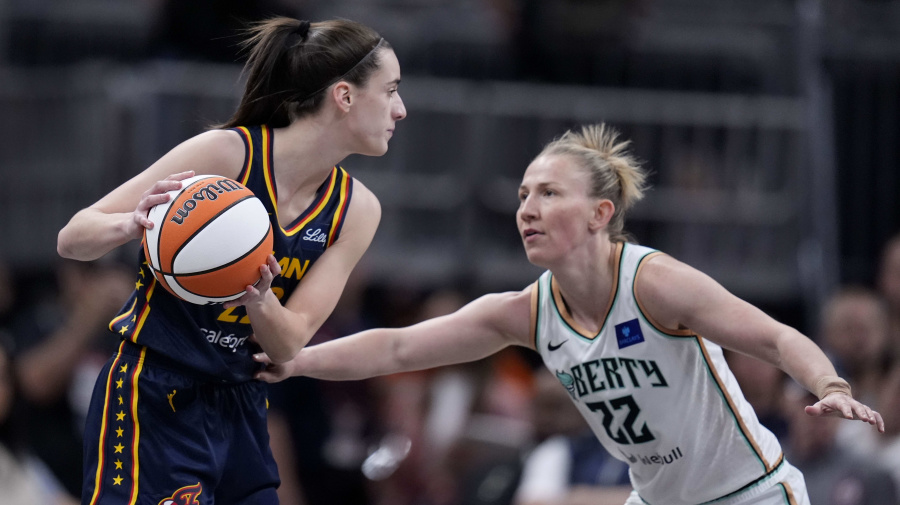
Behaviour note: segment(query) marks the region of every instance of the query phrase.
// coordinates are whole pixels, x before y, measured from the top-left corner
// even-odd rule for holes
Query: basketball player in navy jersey
[[[276,362],[290,360],[308,341],[333,310],[350,273],[370,243],[381,216],[377,197],[336,164],[350,154],[384,155],[397,122],[407,115],[398,91],[401,70],[391,46],[372,29],[346,19],[312,23],[286,18],[274,18],[253,27],[246,43],[249,53],[246,88],[236,113],[226,124],[187,140],[91,206],[78,212],[58,234],[58,252],[65,257],[88,261],[139,238],[152,225],[146,217],[150,208],[169,199],[165,192],[180,188],[184,179],[198,173],[228,176],[248,186],[269,210],[274,231],[274,253],[260,270],[281,273],[276,279],[269,275],[238,300],[225,305],[199,306],[180,301],[156,285],[142,255],[134,293],[109,326],[123,341],[100,375],[95,388],[85,435],[85,471],[83,504],[275,504],[278,475],[267,440],[265,384],[251,379],[259,366],[251,356],[262,349]]]
[[[255,357],[269,366],[259,376],[270,383],[294,374],[333,380],[349,380],[481,359],[511,344],[536,349],[609,453],[628,464],[633,491],[625,504],[694,505],[704,503],[753,505],[809,504],[802,474],[785,460],[777,439],[757,419],[723,357],[722,347],[757,357],[784,370],[819,399],[805,413],[859,419],[885,431],[881,415],[855,400],[827,357],[810,339],[729,293],[711,278],[663,253],[628,242],[623,230],[625,211],[644,194],[645,174],[610,128],[594,125],[571,131],[547,145],[527,169],[519,189],[518,227],[529,261],[548,269],[536,282],[520,292],[485,295],[452,314],[400,329],[375,329],[301,350],[292,361]]]

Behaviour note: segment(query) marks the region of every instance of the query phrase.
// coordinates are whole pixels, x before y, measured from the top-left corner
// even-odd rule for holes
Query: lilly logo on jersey
[[[171,496],[160,501],[158,505],[200,505],[198,498],[202,491],[202,486],[199,481],[197,484],[183,487],[174,492]]]
[[[304,241],[307,241],[321,243],[325,243],[327,239],[327,235],[320,229],[322,228],[318,228],[314,230],[307,230],[303,238]]]
[[[188,216],[191,211],[197,207],[199,201],[213,201],[217,199],[219,194],[236,190],[242,187],[235,182],[229,179],[221,179],[215,183],[211,183],[197,189],[190,199],[186,200],[171,218],[172,222],[181,225]]]
[[[324,251],[327,244],[330,226],[318,226],[315,228],[310,228],[305,231],[300,244],[302,249],[313,251]]]
[[[657,454],[647,455],[635,455],[626,453],[619,448],[619,452],[628,460],[630,466],[639,463],[646,465],[668,465],[684,457],[680,447],[677,447],[668,454],[664,455]]]
[[[617,325],[615,327],[616,336],[619,349],[622,349],[639,343],[644,341],[639,322],[636,318]]]

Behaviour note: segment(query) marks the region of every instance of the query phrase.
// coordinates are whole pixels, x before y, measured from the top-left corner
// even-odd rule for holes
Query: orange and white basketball
[[[200,175],[183,180],[182,189],[170,191],[170,201],[151,208],[148,217],[154,224],[153,229],[145,229],[143,245],[146,258],[157,281],[169,292],[185,301],[201,305],[219,303],[235,299],[244,294],[246,286],[255,284],[260,278],[259,269],[273,249],[273,233],[267,210],[259,199],[248,189],[238,182],[224,176]]]

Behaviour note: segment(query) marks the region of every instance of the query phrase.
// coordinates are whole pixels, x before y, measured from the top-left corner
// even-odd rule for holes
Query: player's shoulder
[[[192,138],[198,147],[209,150],[213,154],[217,154],[223,156],[238,156],[243,157],[245,153],[245,146],[244,141],[237,131],[229,129],[212,129],[199,134]]]
[[[715,281],[705,273],[667,254],[655,254],[644,261],[635,278],[635,292],[645,307],[652,312],[662,312],[673,306],[682,306],[698,299],[697,293],[712,286],[716,285]]]
[[[375,194],[358,179],[352,178],[353,189],[352,198],[350,204],[350,212],[348,216],[357,215],[380,220],[381,212],[381,205],[379,200]]]
[[[520,291],[511,291],[486,294],[471,303],[471,308],[500,332],[506,335],[520,345],[530,346],[529,334],[530,336],[532,294],[533,284]]]
[[[699,272],[689,265],[661,251],[654,251],[645,257],[641,263],[637,281],[643,284],[647,283],[656,284],[667,284],[681,280],[686,276],[690,276]]]
[[[204,173],[217,174],[235,177],[242,167],[246,154],[244,143],[238,133],[232,130],[212,129],[191,137],[175,148],[172,153],[187,163],[193,168],[196,173]]]
[[[367,247],[373,238],[381,219],[381,206],[376,195],[357,179],[352,179],[352,192],[347,208],[340,237],[337,242],[344,243],[354,243]]]
[[[530,305],[532,295],[533,283],[522,290],[501,292],[487,294],[482,297],[487,303],[498,307],[510,309],[518,308],[523,306],[527,309]]]

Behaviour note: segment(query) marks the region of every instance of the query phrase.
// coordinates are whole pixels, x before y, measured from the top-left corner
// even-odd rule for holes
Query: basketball
[[[259,199],[248,189],[238,182],[224,176],[200,175],[183,180],[182,189],[169,191],[170,201],[151,207],[148,217],[154,224],[153,229],[145,229],[143,244],[145,256],[153,274],[160,285],[173,295],[187,302],[202,305],[220,303],[238,298],[244,294],[246,286],[255,284],[260,278],[259,269],[273,249],[273,233],[267,210]]]

